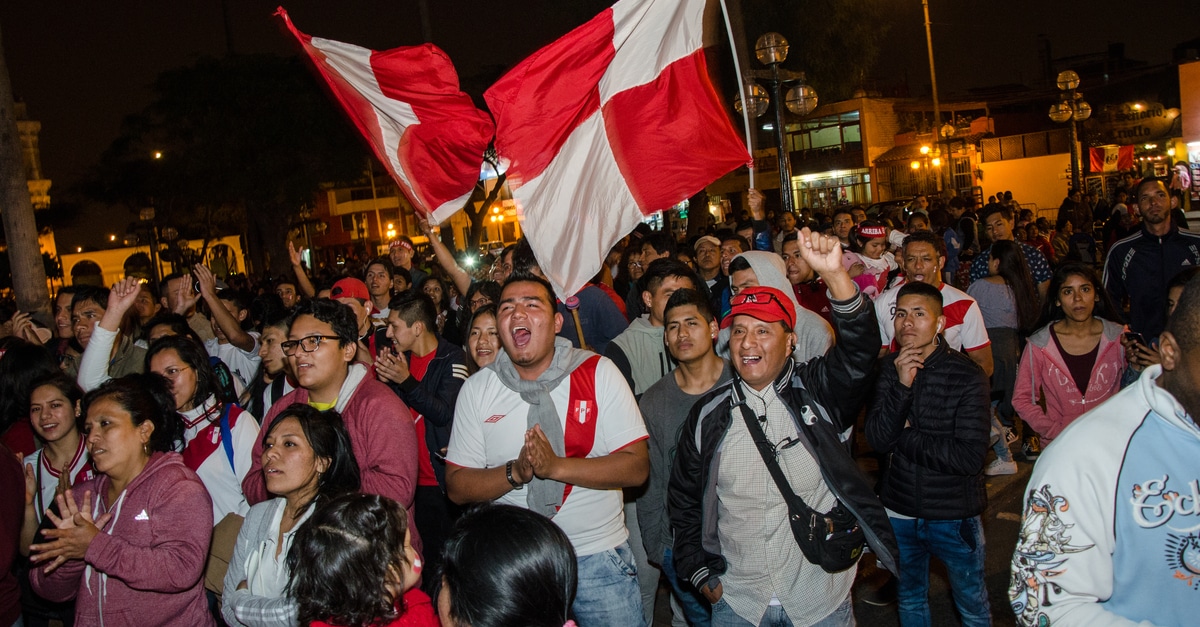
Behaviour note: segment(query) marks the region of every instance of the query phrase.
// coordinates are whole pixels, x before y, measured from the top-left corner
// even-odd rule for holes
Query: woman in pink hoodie
[[[1120,342],[1124,327],[1110,320],[1114,309],[1094,269],[1081,263],[1067,263],[1056,269],[1051,280],[1043,310],[1042,327],[1030,336],[1018,367],[1012,402],[1020,417],[1036,430],[1045,444],[1054,438],[1076,418],[1106,400],[1119,390],[1126,365],[1124,350]]]
[[[183,427],[167,382],[159,375],[145,374],[110,380],[85,396],[83,403],[83,431],[98,477],[80,483],[56,499],[58,512],[46,514],[55,527],[43,529],[32,548],[30,582],[37,593],[52,601],[76,600],[75,625],[165,625],[210,626],[215,622],[207,607],[202,576],[210,542],[211,499],[197,476],[173,450],[182,441]]]

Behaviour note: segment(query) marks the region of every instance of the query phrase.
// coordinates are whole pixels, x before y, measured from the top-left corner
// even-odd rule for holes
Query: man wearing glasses
[[[883,565],[895,571],[895,541],[886,513],[849,454],[848,439],[863,398],[862,389],[875,362],[880,345],[873,306],[859,292],[842,266],[838,239],[801,230],[799,236],[801,256],[827,283],[839,341],[829,353],[798,364],[794,359],[796,312],[792,299],[775,287],[753,286],[739,291],[723,324],[731,330],[730,359],[735,372],[733,380],[716,388],[693,406],[679,439],[668,490],[669,515],[675,535],[673,553],[677,574],[697,588],[712,604],[713,625],[853,625],[850,589],[856,576],[854,567],[831,573],[806,559],[789,524],[789,509],[763,457],[772,454],[790,488],[810,508],[826,514],[839,505],[850,512]]]
[[[367,367],[354,361],[358,348],[357,325],[354,314],[348,306],[326,299],[315,299],[301,304],[290,324],[286,340],[280,345],[299,387],[276,402],[263,420],[264,433],[278,414],[294,403],[306,403],[320,410],[336,409],[344,421],[361,474],[362,492],[381,495],[395,500],[407,509],[411,521],[418,472],[417,441],[412,417],[408,408],[386,385],[369,376]],[[251,468],[243,481],[243,491],[250,505],[269,499],[261,469],[262,443],[259,439],[254,449]],[[418,533],[413,529],[414,546],[418,544]]]

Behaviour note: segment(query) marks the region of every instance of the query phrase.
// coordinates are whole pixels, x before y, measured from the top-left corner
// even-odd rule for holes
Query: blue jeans
[[[846,599],[830,614],[816,623],[811,627],[852,627],[856,625],[852,607],[851,596],[847,595]],[[755,627],[754,623],[746,620],[734,612],[723,599],[712,606],[713,627]],[[793,623],[782,606],[768,606],[767,611],[758,623],[758,627],[793,627]]]
[[[599,553],[577,558],[578,572],[578,583],[576,597],[572,606],[572,614],[579,627],[605,627],[613,625],[641,625],[644,621],[636,566],[631,547],[627,541],[616,547]]]
[[[937,557],[946,566],[955,604],[961,616],[963,627],[982,627],[991,625],[989,601],[984,579],[985,557],[985,542],[980,516],[956,520],[904,519],[890,518],[898,544],[900,556],[897,596],[901,627],[928,627],[931,623],[928,595],[929,587],[929,561],[931,555]]]
[[[690,627],[711,627],[711,610],[708,601],[688,582],[681,582],[678,578],[673,561],[672,549],[668,548],[663,552],[662,571],[666,577]]]

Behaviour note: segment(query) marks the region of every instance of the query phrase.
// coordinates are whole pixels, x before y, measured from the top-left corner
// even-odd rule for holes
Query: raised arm
[[[308,298],[314,298],[316,294],[316,290],[304,269],[301,256],[303,249],[298,251],[291,240],[287,243],[289,255],[289,259],[296,279],[296,285],[300,292]]]
[[[440,239],[439,234],[434,232],[433,228],[426,218],[419,218],[418,227],[426,236],[434,252],[438,263],[453,282],[459,293],[465,298],[470,288],[471,278],[469,274],[459,266],[452,252]]]
[[[206,265],[196,263],[193,268],[193,273],[200,287],[201,296],[206,303],[215,321],[230,343],[245,352],[251,352],[256,346],[255,338],[242,329],[240,323],[217,296],[216,289],[216,277]]]

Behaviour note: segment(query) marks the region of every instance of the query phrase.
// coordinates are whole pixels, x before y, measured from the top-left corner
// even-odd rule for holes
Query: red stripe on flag
[[[670,64],[653,81],[615,94],[603,107],[603,115],[610,145],[622,173],[641,211],[647,214],[666,209],[690,197],[721,176],[749,161],[747,150],[728,118],[708,78],[704,49],[698,50]]]
[[[451,61],[443,51],[430,44],[371,53],[371,68],[383,95],[409,105],[420,122],[406,128],[396,149],[401,166],[408,172],[413,191],[424,200],[431,211],[469,192],[479,177],[482,156],[493,134],[493,125],[489,116],[476,108],[471,98],[459,90],[457,75]]]
[[[510,71],[487,90],[484,97],[496,121],[496,147],[499,154],[509,161],[508,177],[513,188],[541,174],[558,153],[573,131],[599,109],[599,82],[615,55],[613,43],[614,28],[612,10],[608,9],[553,43],[535,53]]]

